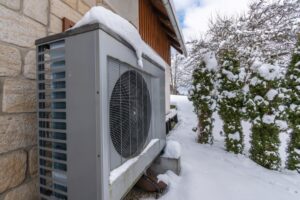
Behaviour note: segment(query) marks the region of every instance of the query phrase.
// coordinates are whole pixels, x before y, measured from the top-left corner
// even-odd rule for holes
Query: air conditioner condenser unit
[[[137,58],[134,50],[126,41],[106,27],[100,24],[92,24],[69,31],[37,40],[37,66],[38,108],[39,184],[41,199],[98,200],[121,199],[138,179],[143,172],[157,156],[165,146],[165,69],[145,54],[143,57],[144,68],[137,66]]]

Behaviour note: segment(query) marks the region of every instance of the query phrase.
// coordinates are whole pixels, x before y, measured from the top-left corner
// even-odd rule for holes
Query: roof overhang
[[[173,47],[179,52],[185,55],[187,55],[187,53],[184,40],[183,35],[180,28],[175,9],[174,5],[172,0],[151,0],[151,2],[155,10],[156,14],[157,14],[162,25],[166,32],[171,43],[172,48]]]

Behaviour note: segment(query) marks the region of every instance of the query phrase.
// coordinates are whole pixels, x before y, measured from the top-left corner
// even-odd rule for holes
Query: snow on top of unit
[[[115,169],[110,172],[110,178],[109,176],[110,184],[111,184],[123,174],[139,160],[140,156],[146,153],[153,145],[159,141],[159,139],[152,139],[143,151],[137,156],[128,160],[120,166],[119,167]]]
[[[167,66],[166,62],[161,58],[162,57],[158,55],[148,44],[143,41],[142,40],[143,48],[143,53],[148,56],[153,60],[163,67],[165,68],[165,66]]]
[[[138,60],[138,65],[143,68],[142,54],[146,55],[152,59],[160,65],[165,68],[166,62],[150,47],[144,42],[139,33],[137,29],[128,21],[120,16],[105,8],[101,6],[93,7],[70,29],[73,29],[89,24],[99,23],[109,28],[120,36],[130,44],[135,50]]]
[[[176,159],[180,158],[181,154],[181,146],[177,141],[169,140],[168,140],[166,144],[166,146],[164,150],[164,154],[161,157]]]

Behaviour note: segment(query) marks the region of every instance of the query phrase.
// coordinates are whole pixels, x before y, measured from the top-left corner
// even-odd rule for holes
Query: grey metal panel
[[[107,65],[108,61],[108,57],[116,58],[119,62],[129,66],[145,73],[152,78],[146,78],[146,82],[150,85],[149,89],[152,94],[152,98],[156,99],[157,105],[152,103],[154,111],[152,117],[153,119],[151,131],[152,138],[161,138],[160,144],[157,150],[157,153],[161,151],[165,144],[165,118],[164,120],[165,112],[165,96],[164,87],[165,89],[164,81],[165,77],[164,72],[159,66],[154,65],[154,63],[144,59],[144,68],[137,67],[137,61],[135,53],[130,49],[104,32],[100,31],[100,63],[101,69],[107,69],[106,73],[110,74],[109,73],[110,69]],[[102,126],[102,131],[101,135],[103,138],[103,148],[110,150],[102,156],[107,156],[108,160],[112,159],[112,160],[116,159],[119,160],[119,158],[112,158],[109,156],[113,156],[111,152],[114,151],[111,141],[109,133],[108,123]],[[103,168],[108,169],[103,171],[103,185],[105,188],[108,182],[109,184],[109,176],[110,170],[115,168],[116,164],[108,163],[103,162]],[[106,105],[106,109],[104,112],[104,107],[101,111],[101,116],[108,121],[109,106],[107,101]],[[109,96],[112,89],[106,90],[112,86],[107,86],[107,88],[102,87],[102,91],[101,96],[105,95]],[[104,189],[105,193],[103,197],[106,199],[110,199],[109,194],[106,194],[107,189]],[[134,182],[130,183],[126,183],[128,188],[131,187]],[[104,78],[106,74],[100,73],[100,76]],[[138,171],[135,173],[139,174],[143,172],[141,166],[142,171]],[[108,80],[107,83],[111,83],[111,80]],[[104,100],[106,98],[100,98]],[[153,160],[154,158],[157,156],[153,156]]]
[[[137,61],[135,53],[132,49],[114,38],[110,35],[103,31],[99,31],[100,39],[100,55],[99,59],[100,65],[100,79],[102,86],[100,92],[101,100],[103,100],[101,103],[101,122],[103,122],[101,129],[101,140],[103,145],[102,147],[103,151],[102,156],[103,156],[102,169],[102,183],[103,188],[102,199],[110,199],[109,187],[110,185],[109,177],[110,173],[110,162],[107,162],[111,159],[110,156],[110,139],[108,121],[109,106],[107,101],[108,97],[108,83],[107,78],[108,74],[107,69],[108,57],[112,57],[117,59],[122,62],[125,62],[131,66],[137,68]],[[128,185],[128,189],[129,187],[132,185]]]
[[[67,172],[68,180],[68,189],[69,199],[75,200],[90,199],[97,199],[101,196],[100,191],[101,188],[97,179],[102,178],[97,176],[99,170],[100,156],[100,152],[97,152],[97,147],[100,143],[97,137],[100,131],[96,129],[96,124],[99,122],[97,117],[96,100],[98,98],[96,83],[99,79],[96,69],[97,44],[98,31],[96,31],[70,37],[66,39],[67,90],[67,105],[68,141],[68,147],[67,151],[68,155],[68,168]]]
[[[114,59],[108,59],[107,67],[108,69],[108,81],[107,79],[108,85],[108,105],[110,100],[112,92],[116,83],[120,77],[120,62]],[[122,164],[122,158],[115,149],[111,139],[109,141],[110,151],[109,149],[110,161],[110,170],[114,169]],[[108,133],[110,136],[110,129]]]
[[[121,75],[127,71],[128,71],[128,66],[121,63],[120,62],[119,69],[119,79]],[[122,164],[128,159],[126,159],[121,156],[120,155],[121,160],[121,164]],[[114,150],[115,148],[112,146],[111,145],[110,151]],[[110,68],[107,69],[110,70]],[[112,170],[112,167],[111,168]]]
[[[151,81],[152,77],[150,74],[144,73],[142,69],[136,69],[129,65],[112,58],[109,58],[107,68],[108,66],[108,97],[109,97],[108,101],[110,101],[112,90],[113,90],[116,83],[122,74],[130,70],[135,70],[142,75],[146,83],[149,90],[151,99],[152,99],[152,86]],[[110,138],[110,143],[109,141],[110,147],[110,170],[112,170],[119,166],[126,161],[130,158],[126,158],[122,157],[116,150]],[[146,139],[146,143],[145,141],[144,147],[148,145],[149,141],[154,138],[159,138],[158,136],[153,134],[153,129],[154,125],[153,124],[154,120],[151,120],[150,125],[148,137]],[[155,110],[153,105],[151,105],[152,113],[152,118],[157,115],[160,111],[161,110]]]
[[[154,133],[156,134],[157,138],[160,138],[161,143],[161,147],[162,149],[165,145],[166,141],[166,136],[165,129],[166,131],[165,122],[165,75],[165,71],[155,65],[154,63],[147,59],[143,59],[143,62],[145,71],[153,75],[154,78],[152,80],[153,92],[152,96],[154,103],[153,103],[155,107],[153,108],[155,109],[157,114],[156,114],[154,119],[155,129]]]
[[[154,121],[153,119],[155,118],[156,114],[155,110],[152,108],[154,108],[153,99],[154,98],[153,93],[151,81],[154,78],[150,75],[145,73],[143,73],[143,77],[147,85],[148,91],[149,89],[151,104],[151,111],[152,115],[149,129],[149,133],[145,144],[144,147],[146,147],[150,141],[151,139],[156,138],[154,134],[153,133],[154,129],[153,128]]]

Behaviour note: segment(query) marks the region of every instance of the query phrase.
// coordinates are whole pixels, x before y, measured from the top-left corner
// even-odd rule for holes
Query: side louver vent
[[[65,51],[65,46],[64,41],[59,41],[57,42],[43,45],[38,47],[38,70],[37,78],[38,80],[38,115],[39,151],[40,188],[41,199],[61,199],[65,200],[68,199],[67,194],[67,140],[66,107],[66,80]]]
[[[127,158],[131,157],[141,152],[144,146],[147,139],[151,121],[151,106],[149,90],[148,91],[147,85],[141,73],[135,70],[129,70],[121,75],[114,87],[111,95],[110,102],[110,114],[109,118],[110,122],[110,133],[113,144],[116,150],[122,157]]]

